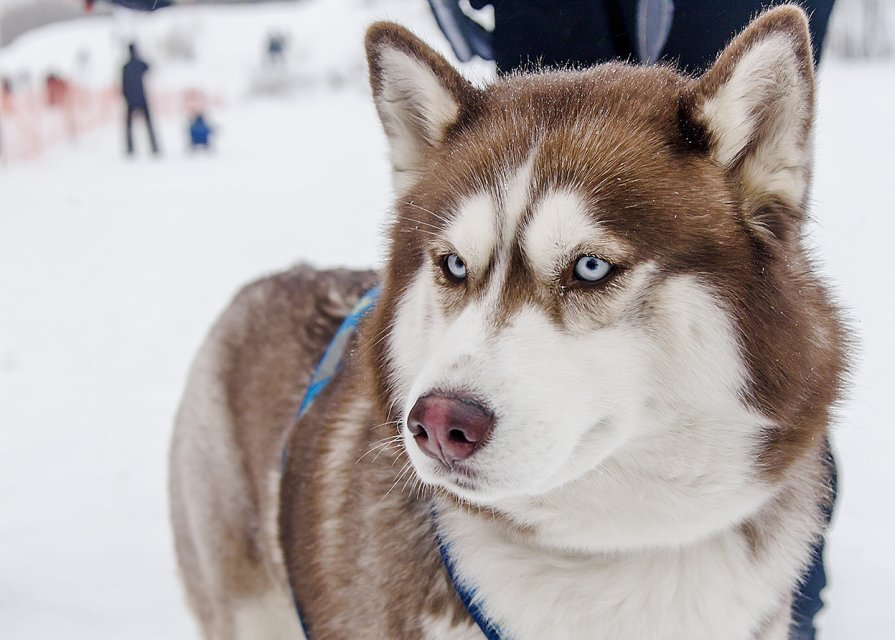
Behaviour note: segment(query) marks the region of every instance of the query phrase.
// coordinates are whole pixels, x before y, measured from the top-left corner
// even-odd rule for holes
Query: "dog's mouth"
[[[480,480],[479,473],[465,464],[459,463],[454,463],[449,467],[442,464],[439,464],[432,469],[432,473],[439,482],[455,484],[466,489],[472,489],[480,485]]]
[[[439,486],[449,491],[460,492],[464,494],[477,493],[486,489],[486,485],[480,472],[464,462],[454,462],[449,466],[439,462],[432,461],[428,463],[423,461],[421,465],[414,463],[415,471],[419,478],[427,484]]]
[[[449,480],[451,484],[466,491],[475,492],[481,487],[477,481],[463,476],[452,475]]]

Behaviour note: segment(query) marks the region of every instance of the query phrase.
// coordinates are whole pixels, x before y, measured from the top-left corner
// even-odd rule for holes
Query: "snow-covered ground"
[[[199,87],[221,100],[210,114],[220,132],[216,153],[192,156],[184,152],[184,116],[159,117],[158,126],[165,153],[162,158],[123,158],[121,125],[107,126],[32,161],[0,166],[0,636],[6,640],[57,638],[134,639],[196,637],[176,580],[165,498],[166,452],[171,423],[190,358],[212,320],[241,282],[302,259],[325,265],[377,265],[382,252],[380,229],[387,218],[389,190],[384,141],[365,88],[361,41],[364,26],[376,16],[400,20],[435,42],[442,42],[422,0],[309,0],[301,3],[225,8],[183,7],[148,16],[92,20],[53,26],[26,36],[0,52],[0,73],[29,69],[35,78],[53,66],[64,71],[83,48],[91,52],[89,65],[78,64],[84,81],[100,87],[116,78],[121,43],[135,36],[154,65],[152,85],[161,90]],[[887,245],[895,226],[889,194],[895,174],[895,63],[852,65],[829,59],[821,71],[813,234],[822,264],[848,309],[861,344],[851,396],[842,408],[836,435],[842,489],[828,549],[829,607],[820,619],[824,638],[889,639],[895,626],[895,550],[885,539],[895,526],[894,433],[887,404],[895,387],[895,345],[889,325],[895,308]],[[290,64],[274,74],[262,67],[263,39],[274,28],[290,33]],[[187,39],[193,46],[192,60],[167,58],[171,42]],[[259,86],[295,87],[290,93],[259,94]]]

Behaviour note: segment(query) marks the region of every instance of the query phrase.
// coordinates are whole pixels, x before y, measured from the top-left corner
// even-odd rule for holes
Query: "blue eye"
[[[608,277],[613,271],[613,265],[606,261],[594,256],[582,256],[576,262],[573,271],[573,275],[576,280],[582,281],[588,283],[596,283],[601,281]]]
[[[448,279],[455,282],[459,282],[465,280],[467,276],[467,269],[462,259],[456,254],[450,254],[444,257],[442,264],[443,271]]]

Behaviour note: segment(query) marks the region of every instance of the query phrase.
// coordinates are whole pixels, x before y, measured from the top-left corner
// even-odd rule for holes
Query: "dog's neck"
[[[619,521],[599,522],[602,516],[589,513],[586,497],[570,492],[558,499],[515,507],[529,517],[526,523],[517,514],[479,508],[439,497],[437,529],[449,548],[458,578],[473,588],[487,616],[514,640],[550,637],[584,638],[685,637],[695,640],[720,638],[786,638],[785,630],[773,630],[777,617],[788,619],[790,579],[787,574],[800,571],[805,562],[806,532],[814,526],[812,509],[798,503],[805,496],[777,495],[758,507],[748,526],[736,521],[684,544],[677,541],[684,537],[666,528],[667,538],[652,545],[633,545],[618,532],[614,537],[608,533]],[[777,520],[775,540],[757,540],[754,534],[770,518]],[[759,635],[744,634],[745,629]]]
[[[498,511],[540,546],[555,549],[571,549],[581,553],[600,553],[678,547],[696,542],[728,529],[756,514],[773,498],[776,489],[747,480],[748,469],[716,473],[714,469],[698,466],[670,470],[659,465],[643,468],[642,462],[623,455],[605,462],[597,469],[544,495],[502,500],[497,506]]]

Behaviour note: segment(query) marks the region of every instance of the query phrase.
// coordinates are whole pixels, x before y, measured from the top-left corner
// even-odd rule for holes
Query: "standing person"
[[[130,56],[122,71],[122,90],[127,109],[126,120],[126,132],[127,154],[132,155],[134,151],[132,132],[132,122],[135,113],[142,113],[147,126],[151,149],[153,154],[158,154],[159,150],[152,123],[143,81],[144,76],[149,69],[149,65],[138,55],[135,44],[131,43],[128,47]]]
[[[12,111],[13,88],[12,79],[3,76],[0,80],[0,119],[1,121],[7,111]],[[2,126],[0,126],[0,160],[5,160],[2,134]]]
[[[271,64],[285,64],[286,37],[283,33],[275,32],[268,35],[267,48],[268,59]]]
[[[744,28],[755,15],[772,4],[780,4],[779,0],[565,0],[469,0],[469,6],[479,11],[490,4],[494,12],[494,27],[489,31],[461,10],[458,0],[428,0],[439,26],[459,59],[465,63],[474,56],[495,61],[499,75],[531,67],[585,67],[620,59],[645,64],[668,62],[687,72],[702,72],[711,65],[733,36]],[[793,594],[793,624],[788,640],[815,640],[814,617],[823,608],[822,592],[827,582],[823,559],[824,542],[821,538],[815,547],[813,563],[807,569],[798,592]],[[808,13],[815,64],[819,63],[823,43],[834,0],[801,0],[800,4]],[[837,468],[829,441],[827,447],[828,477],[831,499],[824,507],[825,519],[830,522],[837,490]]]

